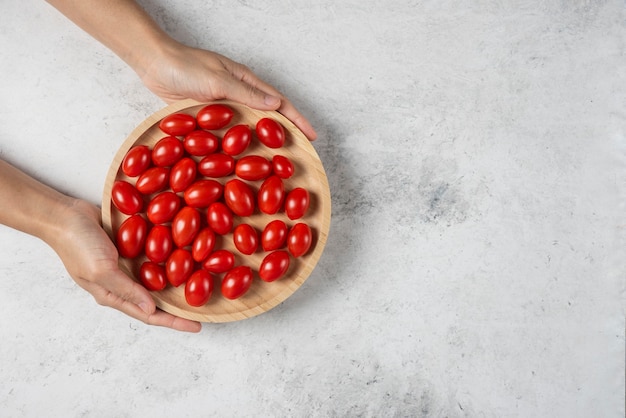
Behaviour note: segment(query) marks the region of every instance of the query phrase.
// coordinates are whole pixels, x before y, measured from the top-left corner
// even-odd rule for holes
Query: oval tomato
[[[253,277],[251,268],[247,266],[240,266],[234,268],[227,273],[222,280],[221,289],[222,294],[228,299],[236,299],[244,295],[249,289],[252,283]]]
[[[293,163],[286,157],[282,155],[274,155],[272,159],[272,163],[273,173],[283,179],[287,179],[293,176],[295,169]]]
[[[270,148],[278,148],[282,147],[285,141],[285,134],[283,126],[272,118],[262,118],[258,120],[255,128],[258,139],[266,146]]]
[[[222,202],[215,202],[208,207],[207,216],[208,225],[212,228],[215,233],[222,235],[229,233],[232,229],[234,220],[232,211]]]
[[[159,124],[159,128],[165,133],[172,136],[183,136],[188,134],[193,131],[196,127],[196,119],[192,116],[187,114],[181,113],[177,113],[175,114],[171,114],[165,117],[161,120]]]
[[[149,203],[146,212],[148,219],[154,224],[163,224],[171,221],[179,210],[181,206],[181,200],[176,194],[170,191],[165,191],[155,196]]]
[[[181,209],[173,218],[171,227],[173,242],[179,247],[184,247],[192,243],[200,229],[201,223],[201,213],[192,207],[186,206]]]
[[[229,155],[234,156],[241,154],[247,149],[251,141],[252,136],[251,129],[248,125],[241,124],[231,127],[224,135],[222,141],[222,148],[223,152]]]
[[[271,253],[264,257],[259,268],[259,277],[266,282],[272,282],[282,277],[288,270],[290,263],[289,253],[283,250],[279,250]]]
[[[196,177],[196,162],[192,159],[188,157],[184,157],[173,166],[170,172],[170,188],[175,192],[180,192],[186,189],[191,184],[192,184]]]
[[[182,142],[174,136],[168,136],[159,140],[153,147],[151,156],[154,164],[161,167],[171,166],[183,157],[184,153],[184,148]]]
[[[138,179],[135,186],[142,194],[147,195],[155,193],[164,189],[168,185],[170,168],[165,167],[153,167],[146,170]]]
[[[245,217],[253,214],[255,207],[255,194],[251,187],[246,183],[238,179],[232,179],[225,184],[223,193],[225,202],[228,207],[235,215]]]
[[[174,247],[171,231],[169,227],[162,225],[155,225],[150,230],[147,236],[145,244],[145,253],[148,258],[151,261],[155,263],[160,263],[165,262],[171,253]]]
[[[307,190],[303,188],[295,188],[288,193],[285,199],[285,212],[289,218],[289,219],[294,220],[301,218],[305,215],[309,207],[310,202],[310,198],[309,194]]]
[[[217,149],[219,144],[218,138],[212,133],[202,130],[195,130],[184,137],[183,144],[184,148],[190,155],[197,156],[203,156],[214,153]]]
[[[273,251],[282,248],[285,244],[288,233],[288,228],[286,224],[281,220],[277,220],[270,221],[263,230],[261,236],[261,243],[263,250],[268,251]]]
[[[305,254],[311,246],[312,240],[312,230],[306,223],[298,223],[289,230],[287,241],[287,247],[292,256],[297,258]]]
[[[150,166],[151,160],[151,152],[149,147],[145,145],[138,145],[131,148],[127,153],[122,162],[122,170],[128,177],[136,177],[140,175]]]
[[[187,303],[191,306],[199,307],[202,306],[208,302],[212,294],[213,288],[213,278],[211,274],[204,270],[197,270],[190,276],[186,283],[184,292]]]
[[[113,183],[111,194],[111,198],[114,205],[118,209],[123,213],[128,215],[132,215],[140,212],[144,204],[143,199],[139,191],[134,186],[127,182],[122,180],[118,180]]]
[[[196,208],[202,208],[206,207],[220,199],[223,193],[224,186],[220,183],[214,180],[208,179],[202,179],[196,181],[187,188],[184,193],[184,199],[187,205]]]
[[[226,154],[219,153],[217,154],[212,154],[205,157],[198,163],[198,170],[203,176],[216,178],[228,176],[228,175],[232,174],[235,168],[235,161],[233,157]]]
[[[233,239],[235,247],[242,253],[246,255],[250,255],[257,251],[258,245],[258,234],[256,230],[251,225],[247,224],[240,224],[233,230]]]
[[[265,180],[260,187],[257,195],[259,208],[263,213],[270,214],[276,214],[282,207],[284,200],[284,186],[282,181],[277,175],[272,175]]]
[[[143,286],[152,291],[158,291],[162,290],[166,287],[167,281],[165,270],[163,266],[153,262],[149,261],[143,263],[140,267],[139,278]]]
[[[116,238],[116,242],[119,253],[121,257],[130,258],[134,258],[140,255],[144,249],[145,242],[148,231],[148,226],[146,220],[138,213],[127,218],[119,227]]]
[[[216,238],[214,233],[211,229],[207,227],[199,231],[197,235],[192,244],[192,256],[196,262],[200,262],[206,259],[210,255],[214,248],[216,243]]]
[[[234,115],[234,111],[229,106],[222,104],[210,104],[199,110],[196,116],[197,122],[202,129],[215,130],[223,128],[229,124]]]
[[[235,172],[237,176],[245,180],[254,181],[265,179],[272,173],[272,165],[270,161],[264,157],[257,155],[247,155],[238,160],[235,167]]]
[[[184,283],[189,277],[192,274],[194,266],[193,259],[191,253],[184,249],[179,248],[175,249],[167,260],[165,266],[165,270],[167,279],[172,286],[177,287]]]
[[[203,268],[208,271],[217,274],[226,272],[230,270],[234,267],[235,263],[235,257],[233,253],[227,250],[222,249],[214,252],[205,260],[203,264]]]

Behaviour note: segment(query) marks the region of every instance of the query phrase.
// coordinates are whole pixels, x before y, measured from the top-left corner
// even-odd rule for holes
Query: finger
[[[158,309],[153,314],[149,315],[145,322],[150,325],[161,326],[171,328],[179,331],[196,333],[202,330],[202,326],[200,322],[190,320],[178,317]]]
[[[283,99],[280,107],[278,111],[295,124],[310,141],[314,141],[317,137],[317,133],[309,122],[304,116],[299,113],[289,100]]]
[[[139,307],[147,315],[151,314],[155,311],[156,307],[155,303],[153,299],[146,288],[142,286],[130,278],[125,273],[118,269],[110,273],[105,280],[98,281],[97,284],[121,300],[130,302],[130,303]]]

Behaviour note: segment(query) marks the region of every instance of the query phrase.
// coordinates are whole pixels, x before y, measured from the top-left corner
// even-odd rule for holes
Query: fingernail
[[[264,99],[264,103],[268,106],[275,106],[279,104],[280,103],[280,99],[277,97],[269,95],[266,95]]]
[[[151,314],[153,312],[151,312],[149,307],[147,303],[144,302],[140,302],[138,306],[147,314]]]

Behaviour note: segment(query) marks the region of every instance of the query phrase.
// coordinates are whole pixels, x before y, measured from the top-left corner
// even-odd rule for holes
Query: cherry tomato
[[[150,230],[147,236],[145,244],[145,254],[152,262],[157,263],[165,262],[171,253],[174,247],[171,231],[169,227],[162,225],[155,225]]]
[[[227,182],[224,187],[224,200],[229,209],[236,215],[244,217],[252,215],[255,208],[255,194],[251,187],[246,183],[238,179],[232,179]]]
[[[111,198],[116,208],[120,210],[123,214],[132,215],[138,213],[143,207],[143,199],[139,191],[134,186],[127,182],[122,180],[118,180],[113,183],[111,194]]]
[[[204,269],[210,272],[218,274],[227,272],[233,268],[235,264],[235,258],[233,253],[227,250],[222,249],[214,252],[204,261],[203,266]]]
[[[147,195],[155,193],[164,189],[168,185],[170,168],[165,167],[153,167],[146,170],[138,179],[135,186],[142,194]]]
[[[309,193],[306,189],[302,188],[295,188],[288,193],[285,199],[285,211],[290,220],[295,220],[301,218],[305,215],[309,207],[310,201]]]
[[[282,155],[274,155],[272,159],[273,173],[279,177],[283,179],[287,179],[293,176],[295,169],[293,163],[286,157]]]
[[[127,153],[122,162],[122,170],[128,177],[136,177],[140,175],[150,166],[151,160],[151,152],[149,147],[145,145],[138,145],[131,148]]]
[[[276,214],[282,207],[285,195],[283,182],[278,176],[272,175],[265,180],[260,187],[257,195],[259,208],[263,213],[270,214]]]
[[[184,137],[183,144],[184,148],[190,155],[197,156],[203,156],[214,153],[217,149],[219,144],[218,138],[212,133],[202,130],[195,130]]]
[[[250,255],[257,251],[258,245],[258,234],[256,230],[251,225],[243,223],[245,224],[239,224],[233,231],[233,239],[235,247],[242,253],[246,255]]]
[[[247,155],[238,160],[235,167],[235,172],[237,176],[245,180],[254,181],[265,179],[272,173],[272,165],[270,161],[264,157],[257,155]]]
[[[236,299],[244,295],[248,291],[252,284],[253,276],[251,268],[247,266],[240,266],[234,268],[227,273],[222,280],[221,291],[224,297],[231,300]]]
[[[279,250],[270,253],[264,257],[259,268],[259,277],[266,282],[272,282],[282,277],[288,270],[290,263],[289,253],[283,250]]]
[[[203,176],[216,178],[228,176],[228,175],[232,174],[235,168],[235,161],[233,157],[226,154],[219,153],[217,154],[211,154],[203,158],[198,165],[198,170]]]
[[[224,135],[222,141],[222,148],[223,152],[229,155],[234,156],[241,154],[246,150],[250,143],[252,136],[250,126],[243,124],[232,126]]]
[[[151,156],[154,164],[161,167],[171,166],[183,157],[184,153],[184,148],[182,142],[174,136],[168,136],[159,140],[153,147]]]
[[[154,224],[163,224],[171,221],[179,210],[181,206],[181,199],[174,193],[170,191],[165,191],[155,196],[149,203],[146,212],[148,219]]]
[[[172,252],[165,265],[165,270],[167,279],[172,286],[177,287],[186,281],[193,272],[194,265],[191,253],[185,249],[177,248]]]
[[[215,130],[223,128],[230,123],[234,115],[234,111],[229,107],[223,104],[210,104],[199,110],[196,116],[197,122],[202,129]]]
[[[287,241],[287,247],[292,256],[297,258],[305,254],[311,246],[312,240],[312,230],[306,223],[298,223],[289,230]]]
[[[208,179],[202,179],[196,181],[187,188],[184,193],[184,199],[187,205],[196,208],[202,208],[206,207],[220,199],[223,193],[224,186],[220,183],[214,180]]]
[[[216,243],[216,238],[214,233],[211,229],[207,227],[199,231],[197,235],[192,244],[192,256],[196,262],[200,262],[206,259],[210,255],[214,248]]]
[[[272,118],[261,118],[257,123],[255,128],[257,136],[264,145],[270,148],[278,148],[282,147],[285,141],[285,134],[283,126]]]
[[[121,257],[130,258],[134,258],[140,255],[144,249],[145,242],[148,231],[148,225],[144,218],[139,214],[135,214],[126,219],[120,226],[118,230],[116,242],[119,253]]]
[[[186,206],[181,209],[174,217],[171,227],[173,242],[179,247],[184,247],[192,243],[199,231],[201,226],[201,213],[192,207]]]
[[[282,248],[285,244],[288,233],[288,228],[286,224],[281,220],[277,220],[270,221],[263,230],[261,236],[261,243],[263,250],[268,251],[273,251]]]
[[[175,192],[180,192],[186,189],[190,185],[192,184],[196,177],[196,162],[192,159],[188,157],[184,157],[177,162],[172,168],[170,172],[170,188]]]
[[[198,270],[191,274],[191,275],[187,281],[185,287],[185,299],[190,306],[200,307],[207,303],[212,295],[213,287],[213,278],[211,274],[204,270]]]
[[[183,136],[188,134],[193,131],[196,127],[196,121],[194,117],[190,115],[182,113],[178,113],[176,114],[171,114],[162,119],[159,124],[159,128],[165,133],[172,136]]]
[[[167,281],[165,270],[163,266],[153,262],[149,261],[143,263],[140,267],[139,278],[144,287],[152,291],[158,291],[162,290],[166,287]]]
[[[207,214],[207,218],[208,224],[216,234],[224,235],[228,233],[232,230],[234,221],[232,212],[223,202],[215,202],[208,207]]]

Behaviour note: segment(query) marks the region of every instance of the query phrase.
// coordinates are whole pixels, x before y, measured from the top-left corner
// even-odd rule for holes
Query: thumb
[[[116,270],[110,274],[105,283],[100,284],[107,290],[103,304],[130,314],[129,309],[134,311],[132,304],[140,308],[145,314],[150,315],[155,312],[156,308],[155,303],[148,290],[133,280],[120,270]]]
[[[275,95],[270,94],[258,89],[252,85],[242,81],[232,78],[225,89],[225,94],[226,98],[246,105],[249,107],[260,110],[277,110],[281,105],[281,98]]]

